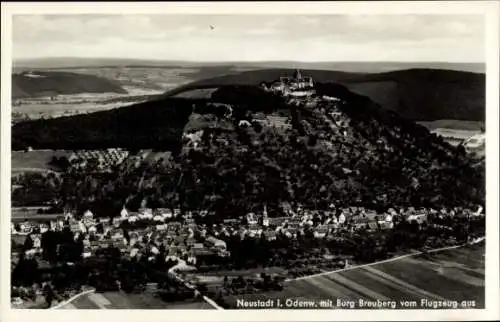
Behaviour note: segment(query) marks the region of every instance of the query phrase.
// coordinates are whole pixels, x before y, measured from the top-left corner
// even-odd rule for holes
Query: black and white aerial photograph
[[[486,308],[486,219],[499,213],[486,213],[486,101],[486,15],[471,13],[450,14],[258,13],[219,14],[127,13],[118,12],[12,14],[11,19],[10,106],[2,106],[2,124],[10,127],[10,157],[9,179],[1,178],[10,193],[10,208],[2,208],[3,223],[10,225],[10,284],[10,310],[66,310],[344,310],[466,310]]]

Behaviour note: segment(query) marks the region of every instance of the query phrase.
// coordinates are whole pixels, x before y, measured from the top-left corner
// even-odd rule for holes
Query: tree
[[[32,237],[32,235],[31,234],[26,237],[23,247],[23,251],[26,251],[32,249],[34,245]]]
[[[44,293],[46,303],[48,308],[50,308],[54,299],[55,295],[54,291],[52,287],[48,282],[44,287],[43,290],[43,295]]]

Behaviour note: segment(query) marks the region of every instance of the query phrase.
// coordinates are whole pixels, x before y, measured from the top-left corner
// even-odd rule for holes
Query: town
[[[196,105],[182,135],[182,151],[177,155],[163,151],[111,148],[99,150],[79,150],[51,160],[50,164],[60,170],[59,174],[23,174],[13,177],[13,201],[17,213],[32,213],[12,217],[12,303],[20,307],[52,306],[87,287],[94,287],[97,291],[154,292],[169,301],[185,298],[203,298],[206,302],[231,307],[226,300],[239,294],[255,294],[283,290],[289,280],[386,259],[412,250],[425,251],[441,247],[467,244],[484,237],[484,215],[482,204],[459,199],[447,193],[446,181],[454,184],[455,175],[440,170],[468,158],[466,152],[457,155],[442,140],[428,133],[417,139],[401,126],[386,126],[378,119],[365,119],[352,109],[348,99],[332,94],[329,87],[315,84],[311,77],[304,76],[297,70],[292,77],[282,77],[274,83],[261,85],[263,91],[284,98],[290,110],[267,114],[258,111],[241,113],[234,104],[212,102]],[[370,175],[381,180],[373,171],[374,167],[397,178],[408,176],[410,184],[403,189],[392,183],[378,180],[376,188],[361,191],[350,182],[355,180],[369,187],[373,185]],[[39,195],[51,197],[51,204],[37,207]],[[423,184],[433,188],[435,195],[424,194]],[[416,163],[402,155],[420,156]],[[431,160],[429,150],[440,158]],[[417,206],[409,206],[408,197]],[[35,190],[43,193],[33,196]]]
[[[203,277],[221,270],[233,269],[237,272],[238,267],[227,263],[231,258],[231,249],[238,251],[234,245],[233,238],[241,241],[250,240],[272,243],[279,239],[286,239],[293,243],[309,236],[318,241],[313,244],[317,249],[321,249],[331,242],[339,243],[341,239],[358,234],[376,234],[380,232],[394,230],[395,222],[400,228],[403,222],[421,227],[429,225],[436,229],[452,233],[454,228],[453,222],[478,222],[485,217],[481,209],[474,211],[459,208],[451,209],[390,209],[387,213],[381,214],[366,209],[353,207],[338,210],[333,203],[327,211],[310,210],[297,206],[286,205],[283,209],[283,217],[268,217],[265,206],[260,214],[250,213],[240,219],[228,219],[218,224],[209,225],[196,223],[194,219],[213,215],[205,211],[181,213],[180,209],[142,209],[138,212],[128,211],[124,208],[118,216],[113,217],[95,218],[91,211],[87,211],[81,216],[74,216],[69,213],[62,215],[52,215],[53,219],[40,221],[29,220],[13,223],[11,230],[13,240],[12,265],[17,265],[20,259],[35,259],[39,267],[46,266],[51,259],[47,257],[46,240],[51,232],[71,232],[71,236],[81,244],[81,259],[86,260],[97,256],[107,249],[119,249],[121,257],[129,260],[145,258],[149,261],[155,261],[160,253],[171,268],[180,262],[187,264],[179,268],[173,276],[180,273],[183,281],[185,280],[206,290]],[[278,280],[319,272],[337,267],[345,267],[356,263],[356,256],[345,254],[338,256],[325,253],[316,262],[309,256],[305,263],[305,254],[287,265],[288,270],[280,271]],[[25,294],[22,299],[27,300],[28,289],[13,287],[13,293]],[[54,255],[59,258],[65,250],[59,244]],[[279,262],[274,258],[269,260],[268,266],[280,266]],[[441,246],[454,244],[455,240],[444,240]],[[433,240],[429,238],[429,248],[435,247]],[[468,241],[481,236],[467,235]],[[249,274],[244,279],[253,280],[253,274]],[[219,279],[217,291],[221,288],[223,283]],[[49,282],[52,278],[50,274],[45,277]],[[312,254],[315,248],[306,250]],[[302,262],[296,269],[292,267]],[[13,300],[20,302],[20,297]],[[36,283],[32,288],[37,288]]]

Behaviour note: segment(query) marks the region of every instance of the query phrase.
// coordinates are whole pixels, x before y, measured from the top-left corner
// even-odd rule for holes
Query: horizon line
[[[486,64],[486,61],[443,61],[437,60],[421,61],[399,60],[341,60],[322,60],[312,61],[290,60],[279,60],[275,59],[263,60],[192,60],[170,59],[142,58],[112,57],[92,57],[70,56],[52,56],[48,57],[42,57],[22,58],[12,59],[12,62],[16,62],[47,59],[71,59],[94,60],[100,59],[113,60],[131,60],[140,61],[163,62],[178,62],[201,63],[251,63],[274,62],[312,63],[431,63],[464,64]]]

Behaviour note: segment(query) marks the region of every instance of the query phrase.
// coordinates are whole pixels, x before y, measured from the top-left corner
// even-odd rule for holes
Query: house
[[[210,236],[206,239],[205,244],[210,248],[214,248],[218,249],[225,250],[227,247],[225,242],[212,236]]]
[[[164,208],[158,208],[156,211],[157,214],[160,215],[165,218],[171,218],[173,217],[173,213],[170,209]]]
[[[33,243],[33,249],[37,249],[41,247],[41,235],[39,234],[31,234],[33,235],[26,237],[31,239]]]
[[[111,239],[114,240],[120,240],[124,238],[123,230],[121,229],[118,229],[111,231]]]
[[[340,99],[336,97],[333,97],[324,95],[323,97],[322,95],[322,99],[328,101],[332,101],[336,102],[340,101]]]
[[[159,254],[160,253],[159,249],[154,245],[151,245],[149,250],[150,250],[151,253],[155,255]]]
[[[192,255],[188,255],[188,257],[186,261],[186,262],[188,265],[192,265],[195,266],[196,264],[196,256],[194,256],[191,254]]]
[[[169,254],[175,255],[179,255],[178,254],[183,252],[184,248],[180,246],[171,245],[168,250],[169,252]]]
[[[329,227],[327,226],[323,226],[323,225],[318,227],[314,230],[314,234],[313,232],[315,238],[325,238],[329,231]]]
[[[55,231],[57,228],[59,224],[59,221],[50,221],[49,226],[49,230]],[[62,225],[63,226],[59,226],[61,227],[65,226],[63,221],[60,221]]]
[[[406,220],[409,222],[413,221],[414,219],[417,223],[421,224],[428,221],[427,214],[423,213],[425,214],[414,214],[407,216]]]
[[[237,219],[224,219],[223,222],[224,224],[229,225],[235,225],[239,223],[240,221]]]
[[[160,215],[156,215],[152,217],[153,221],[160,222],[164,222],[165,220],[166,219],[162,216]]]
[[[374,231],[379,229],[379,224],[375,221],[371,221],[369,222],[368,223],[368,230]]]
[[[133,248],[130,250],[130,254],[129,256],[133,258],[134,257],[137,255],[138,255],[139,251],[139,249],[137,248]]]
[[[82,255],[83,258],[88,258],[93,256],[93,251],[91,247],[85,246]]]
[[[369,223],[373,222],[366,218],[362,218],[358,217],[352,223],[354,229],[370,229]],[[375,223],[376,225],[376,222]]]
[[[283,224],[288,218],[289,217],[272,217],[268,218],[269,222],[269,226],[279,226]]]
[[[392,229],[394,227],[394,223],[391,221],[385,221],[383,222],[379,222],[380,229]]]
[[[138,217],[139,219],[148,220],[152,220],[154,216],[152,214],[148,213],[139,213]]]
[[[277,237],[277,233],[274,231],[267,231],[263,232],[263,233],[265,237],[268,241],[276,240]]]
[[[203,243],[195,243],[192,245],[192,249],[204,249],[205,247]]]
[[[165,224],[157,224],[155,227],[157,231],[163,231],[167,230],[167,225]]]
[[[147,283],[146,286],[146,291],[153,292],[158,290],[158,283]]]
[[[146,215],[150,216],[149,215],[153,216],[153,210],[150,208],[141,208],[137,211],[141,214]]]
[[[86,210],[83,215],[83,218],[86,219],[91,219],[93,218],[93,214],[90,210]]]
[[[175,236],[176,235],[178,230],[181,228],[181,224],[176,222],[172,222],[172,223],[167,224],[167,235],[171,235]]]
[[[44,233],[48,231],[49,229],[50,231],[50,227],[46,224],[41,224],[39,225],[40,233],[44,234],[42,233]]]
[[[73,232],[79,232],[80,230],[80,224],[78,223],[74,223],[70,225],[70,230]]]
[[[193,256],[197,257],[197,258],[205,256],[210,256],[215,254],[212,251],[205,248],[201,248],[203,249],[191,249],[190,251],[190,255]]]
[[[179,244],[184,244],[186,239],[184,236],[180,235],[181,236],[175,236],[173,239],[173,241]]]
[[[197,241],[193,238],[187,238],[185,241],[186,245],[189,246],[194,246],[194,245],[196,242]]]
[[[130,215],[127,219],[128,222],[131,223],[137,222],[139,219],[139,217],[135,215]]]
[[[255,233],[261,229],[261,226],[257,224],[249,224],[248,226],[248,230],[253,233]]]
[[[123,219],[125,219],[129,217],[129,215],[128,211],[125,207],[121,210],[120,215],[120,217]]]
[[[33,224],[31,223],[26,221],[26,222],[20,224],[20,229],[21,227],[20,234],[22,234],[27,235],[32,232],[33,228]]]
[[[249,225],[254,225],[258,224],[258,220],[257,216],[253,213],[248,213],[246,217],[246,220]]]
[[[104,224],[109,224],[110,222],[110,218],[108,217],[101,217],[103,218],[99,218],[98,221],[99,223]]]

